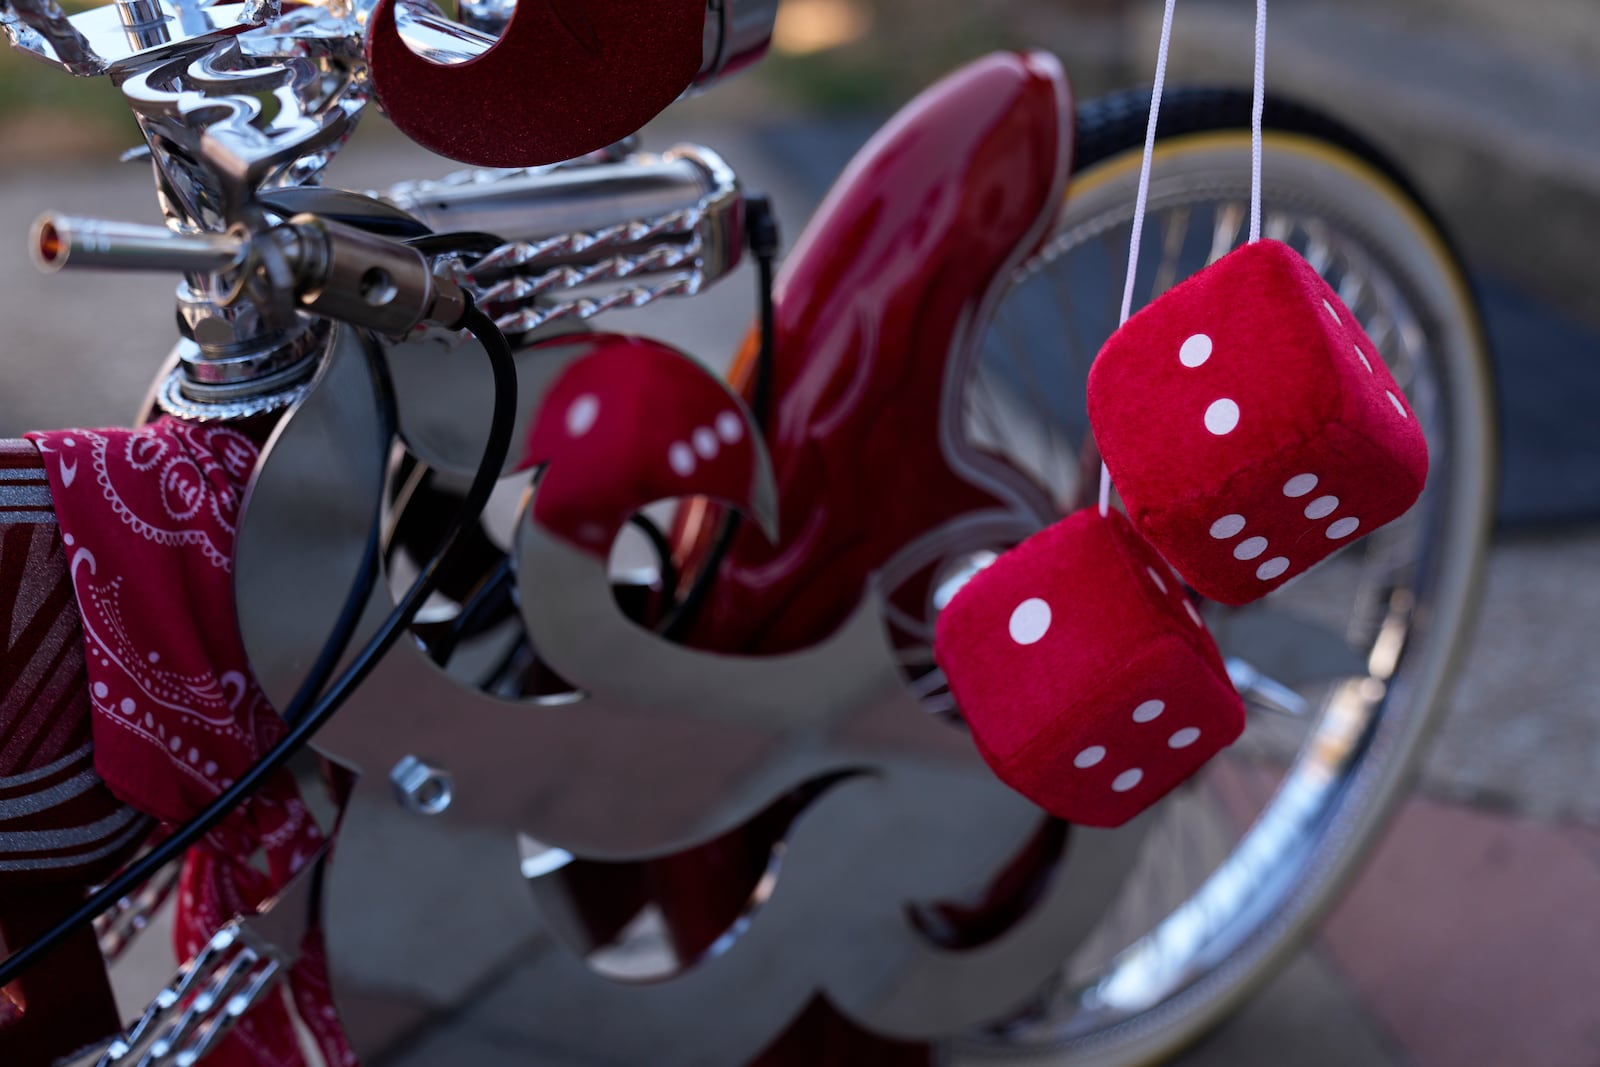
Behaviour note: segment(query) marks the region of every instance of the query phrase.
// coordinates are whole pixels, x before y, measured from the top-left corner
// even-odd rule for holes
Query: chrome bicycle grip
[[[737,190],[737,180],[724,162],[708,149],[682,145],[660,155],[636,154],[616,162],[511,171],[463,171],[438,181],[405,182],[377,195],[438,232],[490,233],[508,243],[535,241],[554,235],[589,233],[633,221],[659,218],[695,208],[711,199]]]
[[[523,334],[559,319],[586,319],[617,307],[637,308],[665,297],[693,295],[731,271],[741,260],[744,244],[744,197],[736,175],[712,150],[684,144],[659,155],[635,154],[619,160],[516,171],[464,171],[435,182],[408,183],[391,189],[382,197],[437,230],[490,233],[506,242],[456,269],[459,278],[508,334]]]

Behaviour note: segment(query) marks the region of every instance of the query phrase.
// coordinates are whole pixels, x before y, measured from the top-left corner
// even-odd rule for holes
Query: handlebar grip
[[[634,156],[620,161],[494,177],[486,181],[405,183],[383,194],[383,199],[439,232],[490,233],[507,242],[535,240],[559,234],[591,232],[634,220],[657,218],[692,208],[724,187],[737,183],[723,163],[704,150],[691,153],[686,147],[660,156]]]

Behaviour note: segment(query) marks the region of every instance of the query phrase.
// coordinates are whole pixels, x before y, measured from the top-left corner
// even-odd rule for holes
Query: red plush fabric
[[[588,551],[604,555],[624,521],[648,503],[692,495],[706,495],[749,510],[757,467],[756,436],[743,403],[724,384],[693,359],[657,341],[617,335],[595,335],[589,352],[567,367],[546,393],[529,435],[523,465],[549,464],[535,496],[533,513],[542,525]]]
[[[1175,287],[1134,316],[1105,343],[1088,376],[1088,411],[1101,452],[1135,526],[1203,595],[1235,606],[1258,599],[1350,542],[1400,516],[1418,499],[1429,461],[1421,427],[1373,344],[1338,296],[1304,259],[1281,242],[1264,240],[1239,248]]]
[[[1242,733],[1246,714],[1214,643],[1180,582],[1118,511],[1103,517],[1092,508],[1074,514],[1023,542],[971,580],[939,615],[934,652],[983,756],[1001,779],[1044,809],[1072,823],[1118,826],[1156,802]]]
[[[367,50],[373,87],[387,115],[403,133],[430,150],[478,166],[512,167],[555,163],[601,149],[636,132],[688,88],[703,64],[706,0],[546,0],[518,5],[500,40],[484,53],[461,64],[438,64],[411,51],[396,25],[397,0],[382,0],[370,17]]]
[[[255,444],[235,431],[163,419],[140,430],[70,430],[28,435],[42,455],[82,621],[96,770],[121,800],[170,824],[195,816],[282,735],[285,727],[252,679],[234,615],[231,564],[239,500],[259,454]],[[286,772],[188,854],[177,901],[175,938],[181,957],[190,958],[217,928],[238,912],[250,910],[298,872],[321,844],[320,832]],[[284,1001],[271,997],[237,1025],[206,1062],[217,1067],[303,1067],[304,1063]],[[309,942],[291,977],[291,992],[328,1065],[355,1063],[328,999],[317,945]],[[264,849],[268,872],[253,868],[251,858]]]

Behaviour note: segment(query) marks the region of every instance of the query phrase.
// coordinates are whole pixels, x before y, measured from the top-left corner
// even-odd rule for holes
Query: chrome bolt
[[[400,760],[391,771],[390,776],[399,804],[413,811],[425,815],[438,815],[447,810],[453,799],[453,781],[449,772],[433,766],[414,756],[408,755]]]

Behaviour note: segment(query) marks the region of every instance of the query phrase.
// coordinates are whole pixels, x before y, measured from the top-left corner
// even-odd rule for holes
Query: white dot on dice
[[[1283,487],[1283,492],[1286,497],[1297,498],[1309,494],[1316,486],[1319,480],[1317,476],[1309,473],[1293,476]]]
[[[683,477],[687,477],[694,472],[696,464],[693,452],[685,442],[676,442],[668,449],[668,458],[669,464],[674,472]]]
[[[1160,700],[1150,700],[1139,705],[1133,712],[1133,720],[1138,723],[1147,723],[1161,715],[1165,708],[1164,702]]]
[[[1166,594],[1168,590],[1164,582],[1156,570],[1150,567],[1146,567],[1147,573],[1152,581],[1162,594]]]
[[[1355,532],[1359,528],[1360,520],[1354,517],[1348,517],[1332,523],[1326,532],[1327,538],[1336,540],[1344,538]]]
[[[1204,421],[1207,430],[1218,437],[1232,432],[1237,427],[1240,417],[1240,412],[1237,404],[1231,399],[1223,398],[1212,403],[1205,412]]]
[[[1200,736],[1200,730],[1193,727],[1187,727],[1177,731],[1169,738],[1168,745],[1174,749],[1181,749],[1192,745]]]
[[[720,448],[720,444],[716,435],[709,427],[699,427],[692,433],[692,439],[695,450],[703,459],[710,460],[716,457]]]
[[[1361,350],[1359,346],[1355,346],[1355,352],[1368,373],[1374,373],[1371,364],[1366,356]]]
[[[575,438],[583,436],[591,429],[597,420],[599,409],[599,399],[592,394],[583,394],[574,400],[567,412],[566,424],[569,435]]]
[[[1179,357],[1182,364],[1187,367],[1192,368],[1198,367],[1206,362],[1213,353],[1213,343],[1210,337],[1204,334],[1196,334],[1184,341],[1180,348]]]
[[[1260,580],[1269,581],[1281,576],[1290,566],[1290,561],[1284,557],[1275,557],[1262,564],[1257,570],[1256,574]]]
[[[1320,520],[1332,514],[1339,507],[1339,498],[1329,495],[1320,497],[1310,503],[1306,508],[1304,513],[1307,518],[1313,520]]]
[[[1240,543],[1234,550],[1235,557],[1242,561],[1251,560],[1260,556],[1268,548],[1268,540],[1262,537],[1252,537]]]
[[[1052,616],[1050,607],[1043,599],[1031,598],[1022,602],[1014,609],[1009,622],[1009,632],[1015,642],[1022,645],[1032,645],[1042,639],[1050,627]]]
[[[1230,539],[1242,531],[1247,522],[1242,515],[1230,514],[1219,519],[1211,526],[1210,533],[1214,539],[1223,540]]]
[[[1079,752],[1074,760],[1074,765],[1082,770],[1095,766],[1103,760],[1106,754],[1106,749],[1101,746],[1090,746]]]
[[[1120,773],[1112,782],[1112,788],[1115,792],[1122,793],[1132,790],[1142,781],[1143,773],[1138,767]]]
[[[716,419],[716,429],[718,434],[724,442],[731,444],[740,440],[743,434],[743,425],[738,415],[731,411],[726,411],[719,414]]]
[[[1407,417],[1406,409],[1399,399],[1391,392],[1385,391],[1389,400],[1402,417]]]

